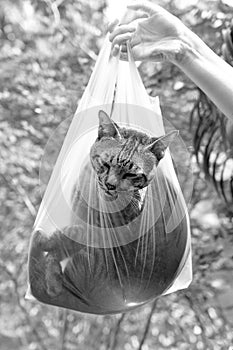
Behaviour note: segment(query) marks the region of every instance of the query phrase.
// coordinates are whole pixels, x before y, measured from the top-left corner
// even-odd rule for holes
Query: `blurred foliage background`
[[[168,63],[158,64],[141,64],[139,68],[144,82],[151,96],[159,95],[164,116],[178,128],[190,151],[193,169],[194,185],[192,200],[189,204],[192,232],[194,278],[190,288],[159,299],[131,313],[113,316],[92,316],[77,313],[28,301],[24,298],[27,287],[27,256],[31,231],[46,183],[39,183],[40,164],[44,148],[52,132],[63,120],[60,139],[64,137],[79,100],[86,86],[103,40],[107,24],[106,11],[108,3],[104,0],[1,0],[0,5],[0,197],[0,350],[46,350],[96,349],[101,350],[148,350],[152,349],[189,350],[233,350],[233,253],[232,210],[207,181],[193,154],[193,133],[190,129],[190,115],[199,93],[198,89],[174,66]],[[221,56],[222,30],[230,25],[233,15],[232,1],[204,0],[200,1],[162,0],[157,2],[178,16],[202,38],[216,52]],[[53,156],[59,152],[59,141]]]

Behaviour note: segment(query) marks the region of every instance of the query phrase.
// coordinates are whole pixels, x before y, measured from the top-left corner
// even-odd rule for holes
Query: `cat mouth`
[[[106,194],[112,197],[117,196],[118,195],[118,191],[116,189],[112,190],[106,189],[105,187],[105,190],[104,190]]]
[[[116,191],[112,191],[104,190],[105,195],[105,199],[107,196],[107,199],[111,201],[112,200],[114,200],[118,198],[118,192]]]
[[[107,197],[108,199],[112,199],[112,200],[117,198],[118,196],[118,191],[116,190],[110,190],[107,188],[99,181],[98,183],[100,187],[103,192]]]

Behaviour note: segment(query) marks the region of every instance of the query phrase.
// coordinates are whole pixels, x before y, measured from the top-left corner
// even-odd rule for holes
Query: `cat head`
[[[91,163],[96,174],[101,187],[107,194],[112,195],[122,191],[133,191],[141,189],[147,186],[152,180],[155,174],[156,168],[159,162],[163,157],[167,148],[174,138],[179,132],[175,130],[159,138],[153,137],[152,138],[145,134],[132,129],[120,128],[104,111],[99,110],[99,120],[98,137],[91,149],[90,153]]]

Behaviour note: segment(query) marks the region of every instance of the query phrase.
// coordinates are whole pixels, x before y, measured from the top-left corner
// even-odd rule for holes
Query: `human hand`
[[[112,53],[115,57],[120,51],[120,59],[124,60],[128,59],[126,42],[127,44],[128,41],[132,49],[132,53],[134,60],[143,60],[160,61],[169,60],[175,63],[182,59],[183,44],[182,44],[190,30],[176,17],[161,7],[148,1],[138,1],[133,4],[127,6],[129,10],[133,10],[132,14],[129,19],[124,20],[121,24],[117,25],[116,21],[112,23],[109,28],[110,34],[109,38],[112,43]]]

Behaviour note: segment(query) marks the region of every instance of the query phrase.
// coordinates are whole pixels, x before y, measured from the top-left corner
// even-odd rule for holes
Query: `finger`
[[[120,21],[120,25],[123,24],[128,24],[134,21],[139,19],[143,19],[148,18],[148,14],[142,11],[136,11],[138,12],[132,11],[128,11]]]
[[[117,56],[120,50],[120,46],[119,45],[115,45],[112,50],[112,54],[113,56]]]
[[[109,23],[107,27],[107,31],[111,33],[119,22],[118,18],[117,20],[116,18],[115,20]]]
[[[132,48],[136,46],[141,43],[140,37],[136,34],[136,33],[132,35],[130,41],[130,47]],[[124,43],[121,43],[121,51],[123,52],[127,52],[128,49],[127,46],[126,42],[122,42]]]
[[[128,9],[131,9],[136,11],[141,10],[139,11],[144,11],[146,14],[151,15],[154,13],[154,12],[151,5],[153,4],[149,3],[149,5],[147,2],[143,1],[137,1],[139,2],[132,3],[128,5],[127,6]]]
[[[109,39],[111,42],[116,38],[114,37],[127,33],[131,33],[135,31],[136,29],[135,27],[128,25],[121,25],[119,26],[110,34]]]
[[[149,15],[152,15],[156,13],[166,12],[167,11],[160,6],[156,4],[146,1],[137,1],[139,2],[132,3],[127,6],[128,9],[131,9],[136,11],[138,10],[143,11]]]
[[[126,53],[122,53],[122,51],[119,57],[121,59],[119,60],[128,61],[128,54]]]
[[[132,36],[132,34],[128,33],[123,34],[119,35],[113,39],[112,43],[112,47],[116,46],[114,45],[119,45],[119,46],[124,43],[128,40],[130,40]]]
[[[129,58],[128,53],[122,53],[121,51],[119,58],[121,59],[119,60],[125,61],[129,61]],[[135,55],[135,54],[132,50],[131,52],[131,56],[134,61],[139,61],[141,60],[139,56]]]
[[[167,61],[167,59],[166,55],[165,55],[161,53],[160,54],[156,54],[153,58],[153,62],[163,62]]]
[[[121,45],[121,52],[126,53],[127,51],[127,45],[125,43]]]

